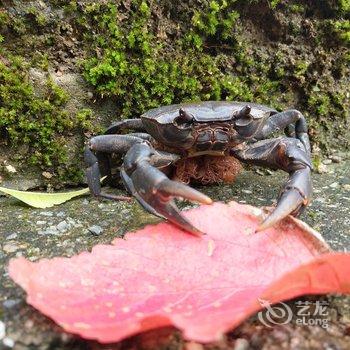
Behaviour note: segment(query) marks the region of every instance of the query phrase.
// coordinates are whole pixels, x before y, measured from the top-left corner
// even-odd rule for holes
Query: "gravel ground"
[[[278,325],[272,328],[266,327],[257,321],[256,317],[252,317],[237,329],[227,335],[222,342],[203,346],[199,344],[185,342],[178,331],[171,329],[157,330],[131,338],[121,343],[105,346],[64,333],[60,328],[25,303],[25,294],[9,279],[6,269],[10,257],[24,256],[33,261],[43,257],[69,256],[88,249],[99,243],[107,243],[117,236],[122,236],[125,232],[159,220],[147,214],[134,202],[99,202],[87,196],[73,200],[65,204],[44,210],[29,208],[16,200],[0,196],[0,216],[2,220],[0,230],[0,349],[56,349],[63,350],[94,349],[186,349],[190,350],[215,349],[350,349],[350,297],[340,296],[328,296],[316,299],[328,302],[330,322],[328,329],[317,326],[297,326],[295,322],[285,325]],[[338,251],[350,251],[350,160],[343,160],[339,163],[328,164],[323,167],[326,172],[321,174],[314,173],[314,200],[302,218],[323,235],[332,248]],[[269,205],[273,202],[286,175],[280,172],[271,172],[259,169],[243,171],[234,185],[221,185],[199,188],[214,199],[225,201],[234,200],[259,206]],[[316,301],[315,297],[298,298],[297,301]],[[290,301],[289,305],[293,308],[296,301]],[[187,203],[182,208],[191,207]]]

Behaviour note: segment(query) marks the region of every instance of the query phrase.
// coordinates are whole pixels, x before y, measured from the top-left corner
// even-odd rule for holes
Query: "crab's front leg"
[[[100,184],[101,173],[100,169],[101,165],[101,156],[105,158],[109,155],[115,153],[123,154],[136,143],[143,142],[142,138],[136,136],[126,135],[101,135],[92,138],[85,147],[84,156],[84,160],[87,167],[85,171],[88,185],[91,192],[95,197],[98,197],[115,200],[129,200],[129,197],[122,196],[118,196],[101,192],[101,182]],[[110,173],[109,168],[108,171]]]
[[[290,214],[297,215],[309,204],[312,192],[311,173],[311,160],[309,155],[300,141],[293,138],[281,137],[279,138],[264,140],[249,144],[240,149],[232,150],[232,155],[245,162],[275,169],[281,169],[289,173],[289,178],[282,189],[278,199],[276,207],[272,213],[268,216],[258,228],[257,232],[272,226],[285,217]]]
[[[265,139],[272,133],[281,129],[285,129],[286,134],[290,137],[297,138],[303,145],[306,152],[310,157],[311,153],[311,148],[308,133],[308,129],[306,119],[300,111],[293,109],[277,113],[273,115],[268,119],[263,127],[257,135],[254,135],[258,140]]]
[[[171,222],[189,232],[197,235],[202,233],[196,228],[184,217],[180,213],[174,202],[173,197],[179,197],[205,204],[211,204],[212,200],[205,195],[190,187],[176,181],[172,181],[161,171],[157,168],[167,163],[165,160],[167,156],[170,162],[172,157],[174,162],[179,156],[157,151],[147,142],[134,144],[129,150],[124,158],[124,162],[121,171],[121,175],[125,185],[130,192],[147,211],[153,214],[167,219]]]

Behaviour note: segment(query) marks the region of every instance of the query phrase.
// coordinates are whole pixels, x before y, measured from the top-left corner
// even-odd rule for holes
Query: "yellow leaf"
[[[75,197],[89,193],[89,189],[87,188],[75,191],[54,193],[31,192],[27,191],[22,191],[1,187],[0,186],[0,191],[10,195],[33,207],[40,208],[46,208],[51,207],[55,205],[63,203]]]

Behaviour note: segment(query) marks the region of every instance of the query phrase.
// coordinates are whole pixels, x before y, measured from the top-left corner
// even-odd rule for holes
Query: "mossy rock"
[[[345,0],[330,0],[319,3],[296,1],[228,0],[173,2],[151,2],[146,0],[118,1],[52,1],[17,3],[12,7],[3,8],[0,15],[2,46],[1,52],[2,92],[0,129],[8,144],[15,148],[20,137],[27,146],[26,154],[18,155],[44,170],[50,170],[58,181],[75,183],[82,180],[81,159],[73,164],[67,160],[69,155],[81,155],[84,139],[101,130],[113,120],[137,116],[148,109],[166,104],[198,100],[238,100],[264,103],[279,109],[299,108],[309,120],[311,141],[326,153],[332,148],[349,148],[349,49],[349,2]],[[81,84],[82,94],[68,86],[66,92],[53,78],[57,72],[64,74],[81,74],[87,82]],[[35,87],[28,79],[28,71],[34,67],[47,72],[47,92],[38,96]],[[99,113],[105,103],[115,109],[102,117]],[[72,99],[79,108],[70,108]],[[75,136],[76,142],[69,142],[71,134]],[[17,92],[10,95],[14,86]]]

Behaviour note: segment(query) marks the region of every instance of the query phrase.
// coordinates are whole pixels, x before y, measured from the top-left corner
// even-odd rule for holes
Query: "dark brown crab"
[[[277,111],[268,107],[256,104],[232,102],[199,102],[161,107],[149,111],[142,115],[140,119],[130,119],[117,122],[107,129],[104,135],[93,137],[89,142],[85,152],[85,160],[88,166],[86,174],[90,190],[94,196],[118,200],[121,197],[101,193],[100,181],[102,157],[116,153],[121,154],[126,153],[120,172],[124,183],[128,190],[146,210],[155,215],[165,218],[189,232],[196,234],[200,233],[178,210],[172,197],[179,197],[205,204],[213,203],[209,197],[182,183],[170,180],[164,173],[180,159],[206,155],[217,156],[231,156],[243,162],[264,166],[275,169],[281,169],[289,173],[289,177],[280,194],[275,210],[263,221],[258,230],[262,230],[271,226],[289,214],[298,215],[309,202],[312,189],[311,182],[311,171],[310,148],[305,117],[298,110]],[[285,129],[287,136],[267,139],[270,134]],[[124,129],[134,129],[134,133],[123,135],[117,133]]]

